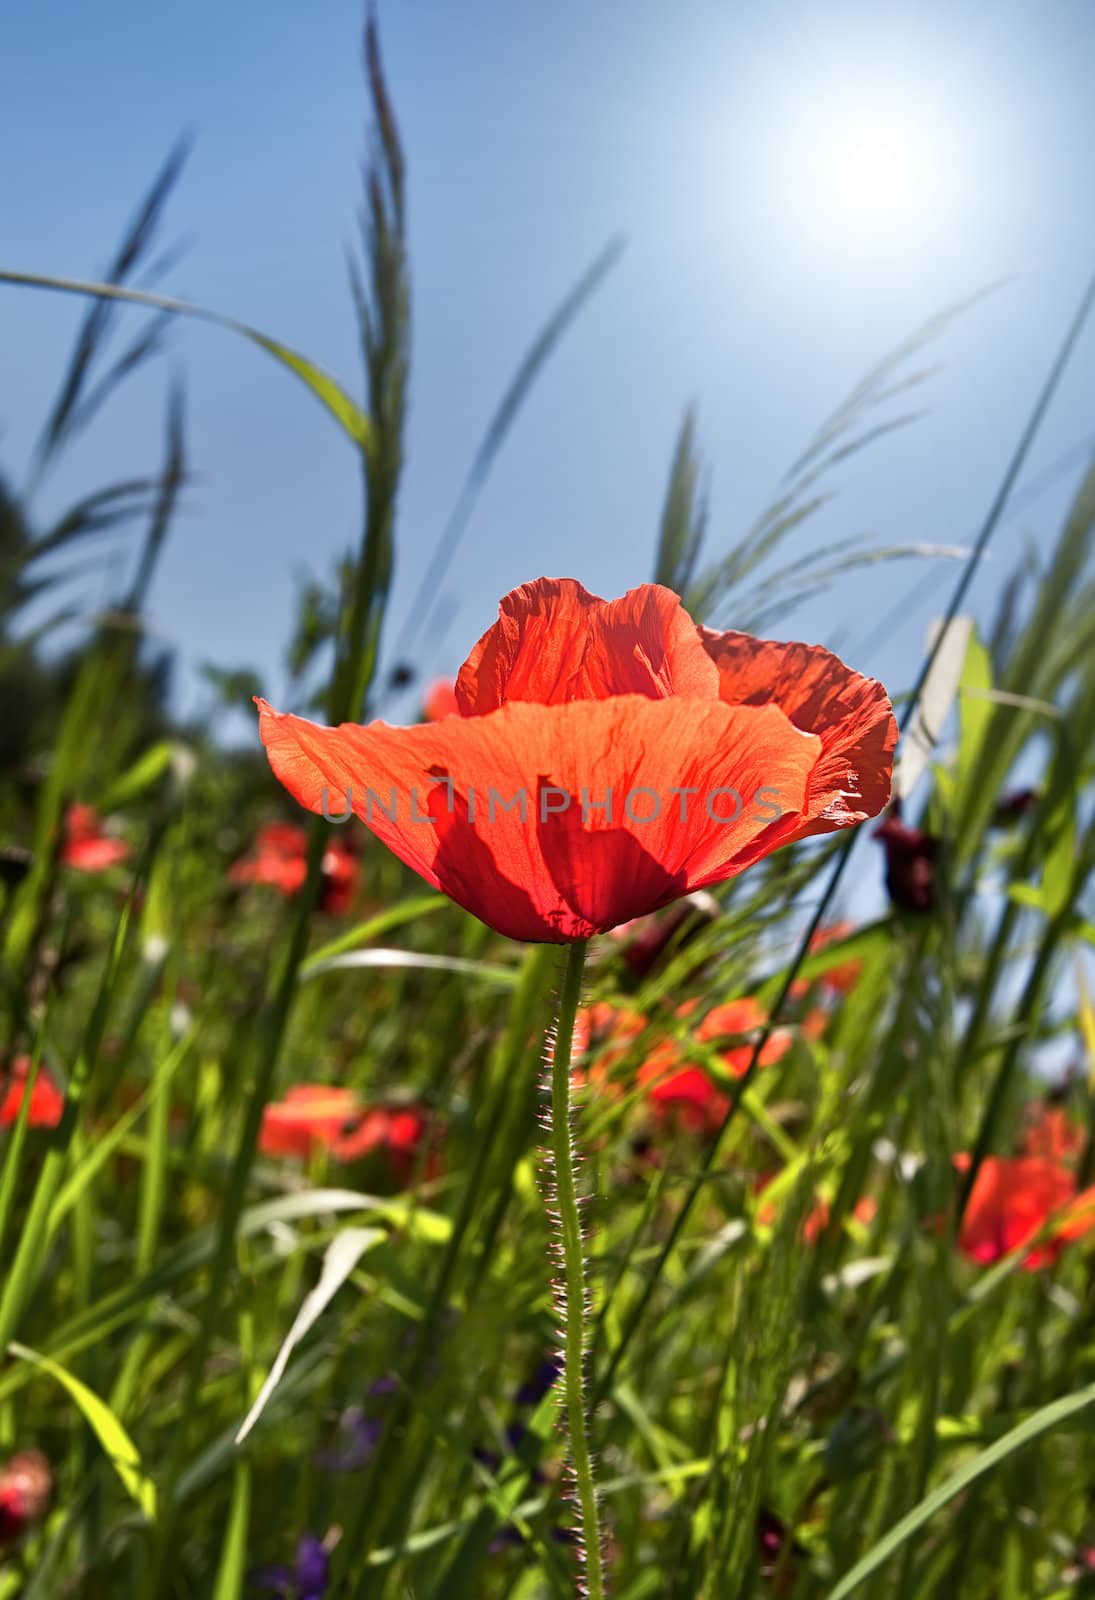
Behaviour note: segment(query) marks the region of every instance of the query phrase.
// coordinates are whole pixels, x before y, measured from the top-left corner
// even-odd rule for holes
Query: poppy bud
[[[1040,793],[1032,788],[1022,788],[1005,792],[997,801],[992,817],[992,826],[999,828],[1006,827],[1019,820],[1037,805],[1040,799]]]
[[[793,1538],[787,1526],[777,1514],[762,1506],[758,1511],[754,1529],[762,1576],[768,1578],[780,1576],[779,1592],[790,1590],[794,1577],[793,1561],[799,1560],[807,1554],[803,1546]]]
[[[700,930],[719,915],[719,904],[708,892],[700,891],[681,900],[663,912],[637,919],[612,930],[612,937],[623,941],[622,959],[634,977],[640,979],[646,976],[668,950],[672,956],[690,942]]]
[[[891,806],[885,819],[874,831],[874,837],[882,842],[886,856],[886,887],[893,904],[903,910],[919,913],[931,911],[936,903],[936,874],[940,839],[922,830],[902,823],[899,802]]]

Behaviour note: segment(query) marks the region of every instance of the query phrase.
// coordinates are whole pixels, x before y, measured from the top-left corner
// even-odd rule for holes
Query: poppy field
[[[174,392],[156,474],[89,492],[53,528],[39,529],[0,477],[0,1553],[0,1600],[127,1596],[213,1600],[603,1600],[1067,1599],[1095,1592],[1095,1000],[1092,996],[1095,716],[1095,469],[986,618],[966,608],[967,590],[1084,322],[1081,308],[967,558],[915,681],[882,683],[780,621],[784,597],[821,583],[841,609],[841,560],[825,549],[778,567],[831,462],[868,444],[889,396],[946,319],[900,348],[834,413],[765,517],[728,553],[709,549],[692,422],[677,439],[653,557],[604,599],[571,576],[532,572],[466,640],[455,678],[425,682],[392,654],[387,607],[399,538],[413,300],[406,214],[413,171],[372,21],[364,49],[370,126],[357,296],[363,376],[358,397],[271,335],[150,290],[143,272],[177,173],[168,161],[101,284],[0,273],[0,317],[31,293],[80,296],[86,317],[40,447],[41,471],[157,346],[123,341],[147,316],[212,321],[327,415],[361,463],[362,534],[327,593],[305,595],[289,652],[296,692],[276,704],[242,674],[210,678],[220,706],[248,718],[242,745],[170,713],[144,616],[147,591],[191,471]],[[25,614],[114,525],[133,540],[133,579],[73,645],[53,654]],[[484,477],[541,365],[604,269],[597,263],[550,323],[504,398],[471,480]],[[411,685],[413,713],[387,720],[393,694]]]

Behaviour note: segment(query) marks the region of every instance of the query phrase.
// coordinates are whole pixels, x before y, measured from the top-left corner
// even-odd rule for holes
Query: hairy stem
[[[562,1279],[556,1290],[563,1331],[565,1422],[578,1501],[580,1544],[584,1557],[587,1588],[590,1600],[602,1600],[605,1594],[598,1510],[588,1432],[584,1389],[586,1345],[586,1291],[582,1232],[575,1176],[575,1154],[571,1125],[571,1058],[575,1017],[578,1008],[587,942],[575,941],[569,951],[551,1061],[550,1137],[555,1189],[554,1206],[548,1205],[558,1226]]]

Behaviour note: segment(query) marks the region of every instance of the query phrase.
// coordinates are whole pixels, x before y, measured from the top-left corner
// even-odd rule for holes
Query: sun
[[[920,212],[929,204],[936,184],[930,142],[918,131],[901,126],[877,126],[837,129],[828,140],[823,140],[817,154],[816,174],[820,192],[819,199],[847,217],[866,213],[894,218]]]
[[[785,133],[782,164],[789,199],[800,226],[815,245],[845,254],[850,250],[870,258],[879,252],[915,250],[956,227],[960,216],[957,187],[960,183],[961,141],[938,105],[901,96],[863,95],[850,92],[843,97],[830,93],[801,112]]]

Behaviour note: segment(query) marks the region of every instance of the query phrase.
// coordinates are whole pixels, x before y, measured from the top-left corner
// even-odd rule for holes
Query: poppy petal
[[[986,1155],[980,1166],[964,1212],[958,1247],[970,1258],[982,1264],[991,1263],[1031,1240],[1055,1215],[1059,1220],[1050,1237],[1023,1257],[1023,1269],[1034,1270],[1053,1261],[1065,1240],[1081,1236],[1095,1221],[1095,1212],[1090,1211],[1090,1190],[1076,1200],[1076,1180],[1071,1171],[1055,1162],[1037,1157],[1003,1158]],[[957,1157],[954,1165],[963,1171],[963,1164]]]
[[[680,695],[710,700],[718,698],[718,673],[697,638],[695,626],[675,593],[660,585],[643,585],[610,602],[593,595],[575,580],[541,578],[516,588],[499,603],[499,620],[478,641],[461,670],[456,683],[456,699],[463,716],[482,715],[512,701],[532,701],[549,705],[634,693],[657,699]]]
[[[820,736],[824,750],[811,781],[807,810],[809,821],[797,831],[797,838],[858,823],[881,812],[889,798],[893,752],[897,741],[897,727],[884,686],[851,670],[833,653],[820,646],[762,640],[734,631],[718,633],[701,627],[700,636],[719,673],[721,698],[729,704],[750,705],[777,704],[795,726]]]
[[[328,728],[276,711],[260,700],[260,730],[274,773],[305,808],[342,807],[343,800],[410,867],[493,928],[514,938],[552,942],[588,937],[702,887],[732,876],[801,822],[810,779],[822,745],[816,736],[798,731],[775,705],[751,707],[691,699],[656,700],[633,694],[547,706],[513,701],[490,713],[399,729],[381,722]],[[764,788],[785,814],[774,824],[754,800]]]

